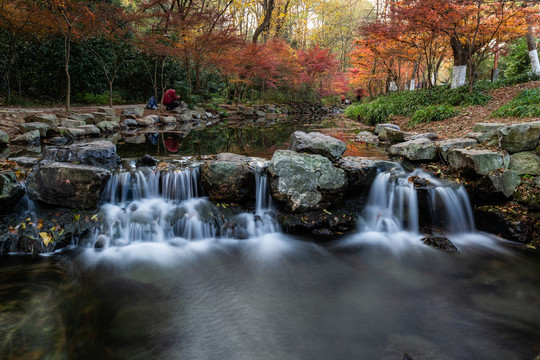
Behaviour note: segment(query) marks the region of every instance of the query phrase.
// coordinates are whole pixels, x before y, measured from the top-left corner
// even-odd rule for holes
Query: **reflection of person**
[[[170,110],[169,111],[173,110],[181,104],[177,101],[180,99],[180,96],[176,94],[175,89],[168,89],[164,94],[163,99],[163,103],[166,107],[166,110]]]

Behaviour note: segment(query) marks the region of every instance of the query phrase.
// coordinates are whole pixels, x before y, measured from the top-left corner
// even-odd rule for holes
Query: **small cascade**
[[[256,187],[256,201],[255,214],[261,216],[266,212],[272,209],[273,205],[272,202],[272,198],[270,194],[267,175],[264,170],[259,167],[255,175]]]
[[[474,231],[474,221],[468,196],[465,188],[461,185],[442,181],[419,169],[409,173],[400,167],[394,167],[393,169],[379,173],[372,184],[363,220],[364,230],[368,231],[388,233],[394,233],[405,231],[412,233],[418,233],[421,214],[427,213],[431,214],[431,220],[434,225],[449,233],[465,233]],[[420,198],[427,199],[427,203],[418,204]],[[429,212],[425,207],[429,206]]]

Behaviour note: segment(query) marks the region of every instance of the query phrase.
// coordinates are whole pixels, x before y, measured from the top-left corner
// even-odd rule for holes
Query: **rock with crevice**
[[[347,186],[347,177],[345,171],[334,166],[328,158],[320,155],[298,153],[288,150],[277,150],[268,164],[268,172],[271,176],[270,185],[272,196],[286,205],[289,210],[295,212],[317,210],[323,209],[341,202]]]
[[[290,144],[288,150],[299,152],[315,154],[321,155],[333,161],[338,161],[346,150],[346,144],[338,139],[316,132],[305,133],[301,131],[297,131],[290,135]]]

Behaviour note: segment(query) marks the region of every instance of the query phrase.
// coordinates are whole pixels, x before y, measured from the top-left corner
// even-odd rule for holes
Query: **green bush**
[[[424,108],[420,109],[415,112],[411,118],[408,123],[408,127],[410,128],[420,123],[426,123],[434,121],[438,121],[446,119],[457,115],[458,111],[453,107],[449,105],[444,104],[444,105],[433,106],[428,106]]]
[[[540,116],[540,88],[535,88],[537,89],[524,90],[509,103],[500,107],[492,113],[492,116],[497,117],[536,117]]]

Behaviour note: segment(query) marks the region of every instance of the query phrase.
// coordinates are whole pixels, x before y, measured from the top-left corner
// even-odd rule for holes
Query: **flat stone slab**
[[[421,138],[426,138],[430,140],[434,141],[438,139],[438,135],[434,133],[421,133],[419,134],[415,134],[407,136],[405,138],[406,141],[415,140]]]
[[[436,146],[434,142],[426,138],[420,138],[418,139],[412,140],[390,146],[389,150],[389,154],[395,156],[401,156],[409,160],[416,161],[431,160],[435,158],[437,150]]]
[[[46,147],[43,153],[43,159],[58,162],[78,163],[95,166],[99,166],[109,168],[116,168],[121,161],[120,157],[116,154],[116,146],[108,141],[96,141],[88,143],[63,146],[52,146]]]
[[[500,169],[504,169],[508,166],[509,158],[508,156],[503,156],[498,152],[487,150],[480,150],[456,149],[448,150],[448,160],[451,167],[460,170],[466,170],[470,172],[473,172],[479,175],[485,175],[493,171]]]
[[[454,139],[450,139],[438,141],[436,142],[437,150],[441,156],[445,161],[448,161],[448,151],[454,149],[463,149],[469,147],[476,147],[478,143],[475,139],[456,138]]]
[[[321,155],[333,161],[338,161],[346,149],[346,144],[343,142],[330,136],[324,135],[318,132],[314,132],[306,133],[301,131],[297,131],[290,135],[290,144],[288,150]]]

